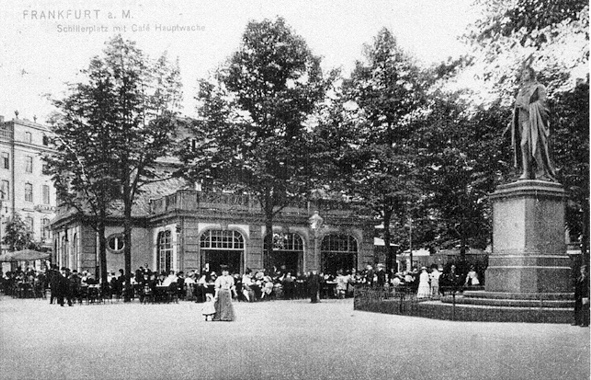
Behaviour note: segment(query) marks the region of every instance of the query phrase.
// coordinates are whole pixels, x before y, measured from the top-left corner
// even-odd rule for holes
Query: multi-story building
[[[55,217],[56,196],[54,187],[50,177],[43,174],[43,164],[42,155],[51,151],[47,128],[36,122],[18,118],[18,112],[15,119],[7,121],[0,115],[0,198],[1,202],[0,219],[1,223],[0,238],[4,235],[8,220],[18,214],[32,232],[34,240],[49,248],[52,242],[50,222]],[[2,249],[5,250],[9,248],[3,245]]]
[[[267,234],[263,212],[255,198],[247,195],[196,191],[180,180],[173,179],[148,187],[136,203],[133,214],[132,247],[131,265],[133,270],[141,266],[160,271],[218,270],[221,264],[229,265],[233,272],[242,272],[248,268],[255,270],[263,268],[282,267],[294,273],[316,270],[334,274],[338,270],[360,269],[374,263],[373,234],[374,222],[346,203],[324,200],[319,200],[290,205],[276,215],[273,225],[273,253],[269,254],[263,242]],[[59,208],[57,216],[52,223],[54,234],[54,263],[82,271],[99,272],[97,235],[90,222],[92,217]],[[107,270],[112,273],[124,267],[124,245],[121,213],[115,211],[107,218]]]
[[[133,270],[141,266],[160,271],[218,270],[221,264],[229,265],[232,271],[242,272],[247,268],[254,270],[284,266],[295,273],[314,270],[334,273],[339,269],[359,269],[375,262],[373,245],[374,221],[367,215],[360,215],[360,210],[349,203],[318,199],[290,205],[279,212],[274,219],[272,232],[266,231],[264,214],[257,200],[252,196],[221,191],[200,191],[196,185],[179,178],[172,178],[143,186],[132,211],[133,220],[131,265]],[[60,205],[50,226],[53,232],[52,263],[80,271],[88,271],[99,275],[98,235],[94,228],[92,213],[83,214]],[[106,261],[108,273],[124,268],[124,246],[122,208],[113,206],[105,220],[107,244]],[[158,159],[155,169],[173,173],[181,164],[174,156]],[[269,256],[263,242],[268,233],[273,233],[273,254]],[[179,142],[185,141],[185,131],[181,130]]]

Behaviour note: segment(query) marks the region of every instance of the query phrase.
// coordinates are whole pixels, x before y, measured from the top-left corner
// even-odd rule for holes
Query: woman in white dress
[[[476,271],[474,266],[471,266],[466,278],[465,285],[466,286],[476,286],[480,284],[479,280],[478,279],[478,275]]]
[[[422,267],[421,269],[421,273],[419,277],[419,285],[418,289],[417,298],[426,298],[430,297],[431,292],[429,282],[429,275],[426,267]]]

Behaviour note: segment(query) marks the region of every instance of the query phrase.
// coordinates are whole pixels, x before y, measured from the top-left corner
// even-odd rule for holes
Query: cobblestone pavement
[[[233,322],[205,322],[200,313],[202,305],[183,301],[177,304],[108,303],[104,305],[77,305],[73,307],[49,305],[47,300],[22,300],[3,296],[0,300],[0,379],[237,379],[248,380],[271,379],[503,379],[589,379],[589,328],[572,327],[568,325],[456,322],[435,320],[353,311],[352,300],[328,300],[316,305],[302,300],[234,304],[238,320]]]

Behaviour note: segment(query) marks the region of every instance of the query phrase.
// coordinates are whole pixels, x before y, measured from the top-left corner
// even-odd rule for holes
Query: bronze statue
[[[521,155],[521,164],[523,172],[519,179],[525,180],[538,178],[544,180],[555,181],[555,170],[549,155],[549,112],[546,102],[546,88],[536,81],[535,72],[530,66],[522,68],[521,77],[521,86],[517,95],[510,128],[515,168],[519,167],[519,156]]]

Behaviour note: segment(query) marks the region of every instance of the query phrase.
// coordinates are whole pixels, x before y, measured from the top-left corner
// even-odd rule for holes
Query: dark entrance
[[[242,264],[244,261],[244,238],[238,231],[209,230],[202,235],[200,240],[201,256],[201,267],[209,267],[209,272],[213,271],[218,274],[221,272],[220,265],[228,265],[230,273],[241,273],[244,269]]]
[[[299,235],[292,233],[275,233],[273,236],[273,255],[266,255],[266,260],[265,267],[272,270],[274,266],[278,271],[283,267],[294,275],[302,270],[303,250],[303,240]],[[267,247],[264,248],[268,251]]]
[[[352,236],[346,235],[328,235],[323,238],[321,246],[321,271],[326,274],[336,274],[337,270],[349,271],[354,268],[357,268],[357,242]]]

